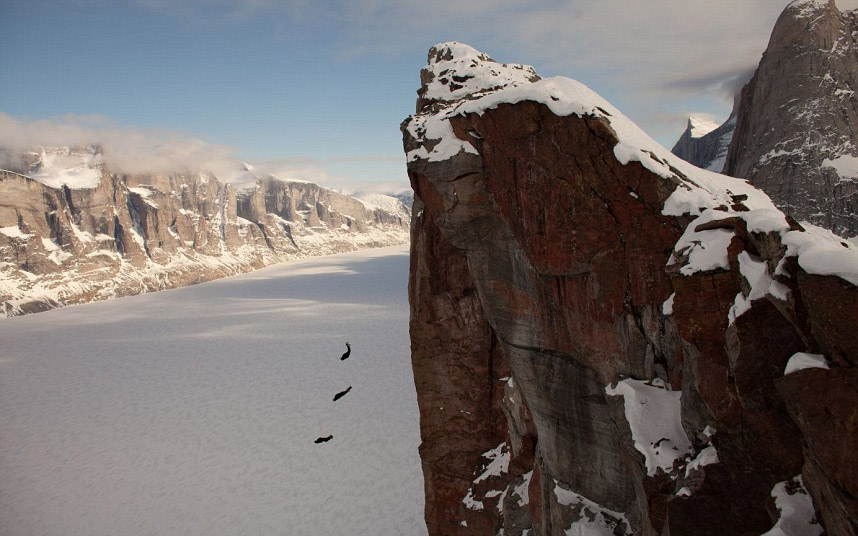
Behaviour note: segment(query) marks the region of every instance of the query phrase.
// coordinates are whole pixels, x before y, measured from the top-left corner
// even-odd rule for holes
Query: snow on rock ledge
[[[772,529],[760,536],[818,536],[823,533],[822,527],[816,520],[816,514],[813,501],[804,485],[802,476],[800,475],[792,479],[775,484],[771,494],[780,513],[780,517]]]
[[[799,352],[793,355],[789,360],[784,371],[784,375],[788,375],[798,371],[810,368],[816,368],[828,370],[830,368],[824,356],[820,354],[814,354]]]
[[[629,424],[636,449],[644,455],[648,476],[655,476],[659,468],[668,474],[673,470],[674,462],[683,458],[691,449],[691,444],[682,426],[680,412],[681,406],[680,402],[681,392],[668,390],[663,381],[657,379],[650,382],[640,380],[627,379],[617,382],[616,386],[606,386],[605,393],[610,396],[620,396],[624,397],[625,417]]]
[[[555,479],[553,492],[559,505],[567,506],[573,511],[575,518],[569,527],[564,530],[564,534],[571,536],[603,536],[632,535],[633,531],[625,514],[605,508],[581,495],[573,491],[564,488]]]

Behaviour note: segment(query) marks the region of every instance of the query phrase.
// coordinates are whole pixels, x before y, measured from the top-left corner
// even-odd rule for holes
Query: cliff
[[[858,11],[839,12],[833,0],[798,0],[788,5],[777,20],[767,48],[753,77],[740,93],[734,133],[723,172],[729,175],[747,177],[770,196],[778,207],[797,219],[826,227],[843,236],[858,236],[858,149],[854,146],[858,133],[858,98],[854,95],[858,84],[858,46],[855,33],[858,29]]]
[[[260,176],[251,187],[238,190],[208,174],[123,175],[111,174],[97,153],[94,159],[84,154],[87,165],[64,168],[54,187],[45,174],[45,152],[39,165],[29,164],[38,180],[16,172],[0,170],[0,313],[5,316],[24,314],[66,305],[187,285],[252,270],[270,264],[302,257],[403,243],[407,240],[408,218],[309,183],[284,181]],[[60,157],[76,156],[65,149]]]
[[[790,524],[814,533],[858,534],[858,465],[846,452],[858,441],[858,347],[849,327],[858,320],[858,250],[823,229],[802,226],[776,209],[768,197],[745,181],[701,170],[668,153],[591,89],[565,77],[542,79],[528,66],[501,64],[464,44],[447,43],[433,47],[422,74],[416,113],[401,125],[414,195],[410,284],[412,360],[420,410],[427,525],[431,534],[591,534],[634,535],[757,534]]]

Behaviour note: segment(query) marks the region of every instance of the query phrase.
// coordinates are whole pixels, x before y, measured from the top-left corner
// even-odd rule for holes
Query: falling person
[[[350,355],[351,351],[351,347],[349,342],[346,342],[347,350],[341,357],[340,359],[343,360],[347,359]]]
[[[347,389],[340,392],[335,395],[333,399],[334,402],[338,401],[338,400],[346,395],[353,388],[350,385]]]

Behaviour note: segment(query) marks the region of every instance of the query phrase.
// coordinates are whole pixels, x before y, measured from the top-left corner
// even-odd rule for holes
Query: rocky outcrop
[[[736,118],[736,126],[723,172],[729,175],[747,177],[774,199],[778,207],[798,220],[806,220],[825,227],[843,236],[858,235],[858,149],[855,144],[858,133],[858,49],[855,36],[858,29],[858,12],[840,12],[832,0],[798,0],[788,5],[778,19],[765,52],[753,77],[741,91]]]
[[[606,101],[581,84],[565,78],[540,79],[530,67],[496,63],[486,55],[457,42],[434,46],[421,76],[417,113],[401,125],[414,196],[410,282],[412,360],[420,410],[427,525],[431,534],[554,535],[586,533],[624,535],[762,534],[794,511],[810,512],[809,518],[788,520],[834,534],[857,534],[852,469],[831,463],[854,443],[858,413],[852,381],[858,353],[848,327],[858,320],[858,250],[822,229],[802,227],[776,209],[769,198],[745,181],[697,169],[662,149]],[[817,377],[829,391],[802,389],[803,381]],[[784,501],[804,501],[805,510],[782,507]]]
[[[310,183],[284,181],[268,177],[259,178],[252,187],[238,190],[208,174],[178,175],[115,175],[100,164],[83,170],[93,187],[52,187],[19,173],[0,170],[0,313],[7,316],[36,312],[60,306],[186,285],[252,270],[273,263],[303,257],[402,243],[407,240],[408,218],[366,204]]]

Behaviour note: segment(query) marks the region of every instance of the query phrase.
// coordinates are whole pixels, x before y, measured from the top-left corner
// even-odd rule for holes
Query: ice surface
[[[648,476],[654,476],[659,468],[669,473],[672,469],[675,461],[684,457],[691,449],[691,444],[682,426],[680,412],[681,391],[669,391],[661,380],[646,381],[630,379],[626,379],[616,383],[615,387],[608,385],[605,393],[610,396],[623,396],[624,400],[625,416],[630,426],[636,449],[644,455]]]
[[[785,368],[784,375],[787,375],[804,369],[813,368],[830,369],[824,355],[799,352],[796,353],[789,359]]]
[[[244,534],[425,534],[417,406],[410,363],[406,291],[408,262],[407,245],[306,260],[190,287],[73,307],[4,320],[0,325],[0,535],[81,536],[144,534],[231,535]],[[354,387],[347,398],[333,404],[330,397],[350,384]],[[340,362],[345,340],[352,342],[352,358]],[[333,441],[317,446],[313,439],[331,434]]]

